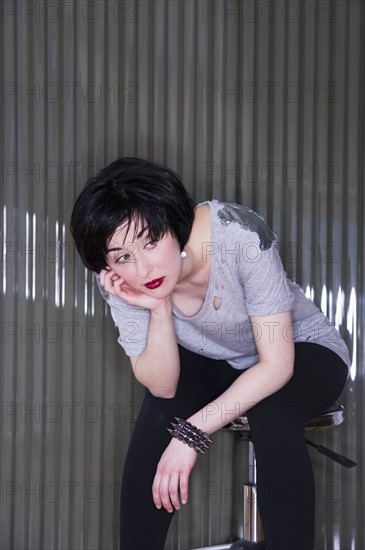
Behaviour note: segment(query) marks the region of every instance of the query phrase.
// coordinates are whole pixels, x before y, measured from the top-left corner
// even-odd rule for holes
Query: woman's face
[[[141,224],[136,228],[133,221],[128,232],[125,224],[118,228],[113,235],[108,244],[107,264],[119,276],[124,279],[125,284],[137,291],[160,298],[170,295],[180,278],[182,269],[182,261],[179,244],[169,231],[157,241],[152,241],[148,236],[148,229]]]

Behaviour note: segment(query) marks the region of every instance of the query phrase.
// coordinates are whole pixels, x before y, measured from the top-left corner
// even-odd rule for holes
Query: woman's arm
[[[173,323],[170,298],[157,299],[134,290],[125,284],[124,280],[110,269],[101,271],[100,276],[100,282],[106,291],[122,299],[131,305],[142,307],[150,310],[151,316],[146,346],[143,352],[137,357],[131,357],[132,368],[137,379],[156,397],[171,398],[175,395],[180,373],[180,364],[179,355]]]
[[[172,318],[171,305],[169,300],[165,299],[161,305],[151,311],[151,316],[146,347],[140,356],[136,358],[130,358],[135,376],[154,396],[162,398],[170,398],[174,397],[179,379],[180,369],[180,360]]]
[[[236,380],[220,397],[203,408],[190,417],[188,421],[206,433],[211,434],[227,424],[262,400],[279,390],[289,381],[293,373],[294,363],[294,347],[291,327],[292,323],[290,311],[265,317],[251,317],[251,322],[261,330],[256,330],[256,344],[259,356],[259,362],[242,373]],[[188,494],[188,478],[197,458],[196,452],[180,441],[172,439],[162,456],[157,469],[152,489],[154,502],[157,508],[163,507],[168,511],[180,508],[180,498],[182,503],[187,502]]]
[[[251,317],[251,323],[260,330],[254,330],[255,341],[259,356],[259,362],[243,372],[229,388],[213,403],[209,404],[188,419],[194,425],[206,432],[211,434],[227,424],[262,400],[279,390],[289,381],[293,373],[294,363],[294,346],[293,342],[291,312],[286,312],[264,317]]]

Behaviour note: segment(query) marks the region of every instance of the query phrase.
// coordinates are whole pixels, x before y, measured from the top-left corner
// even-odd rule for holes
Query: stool
[[[223,545],[204,547],[194,550],[266,550],[266,544],[263,529],[257,503],[256,472],[256,463],[253,444],[251,440],[250,428],[247,416],[241,415],[223,429],[239,433],[239,437],[241,441],[248,442],[249,446],[248,467],[249,465],[249,479],[243,484],[243,538],[235,542]],[[313,418],[308,421],[305,428],[306,432],[321,428],[327,428],[340,425],[344,419],[344,406],[335,404],[323,413]],[[321,445],[316,444],[306,439],[307,444],[313,447],[319,452],[347,468],[356,466],[355,462]]]

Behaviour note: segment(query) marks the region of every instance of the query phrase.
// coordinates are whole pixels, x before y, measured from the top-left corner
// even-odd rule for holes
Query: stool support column
[[[249,481],[243,485],[243,538],[230,546],[230,550],[266,550],[266,545],[263,529],[257,503],[256,470],[256,462],[253,445],[251,441],[249,441]]]

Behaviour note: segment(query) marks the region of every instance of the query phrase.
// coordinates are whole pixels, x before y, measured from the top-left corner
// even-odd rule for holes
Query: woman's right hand
[[[111,268],[100,271],[100,284],[105,290],[107,292],[122,299],[131,305],[142,307],[154,311],[167,306],[171,307],[170,302],[168,298],[157,299],[142,292],[139,292],[132,288],[125,282],[123,278],[116,274]]]

